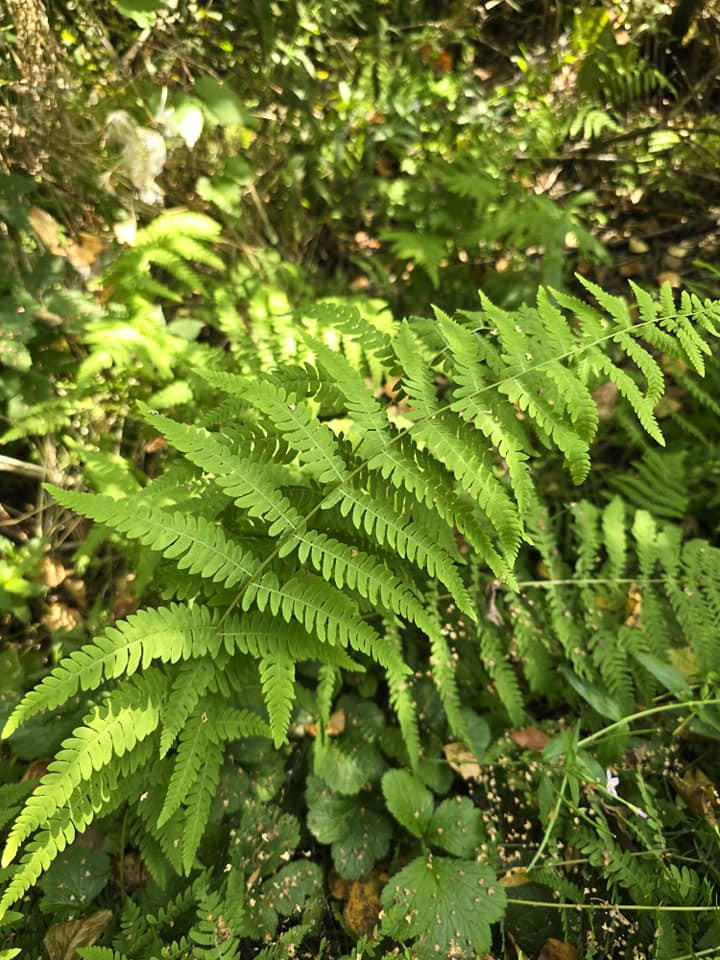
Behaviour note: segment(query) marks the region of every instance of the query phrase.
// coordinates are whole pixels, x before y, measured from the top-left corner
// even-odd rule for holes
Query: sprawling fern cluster
[[[222,272],[226,266],[213,248],[219,237],[220,225],[209,217],[183,209],[167,210],[135,233],[131,242],[90,285],[95,294],[59,290],[33,298],[26,294],[23,309],[32,315],[44,316],[50,306],[56,326],[65,321],[51,336],[48,332],[35,346],[35,356],[28,356],[24,367],[46,372],[55,389],[41,391],[41,400],[36,400],[37,388],[27,390],[28,400],[1,439],[5,444],[30,436],[41,436],[96,422],[100,408],[105,417],[128,402],[126,394],[135,377],[157,406],[185,404],[193,398],[192,369],[204,362],[206,350],[194,340],[203,324],[183,318],[183,305],[199,295],[208,296],[208,272]]]
[[[477,624],[481,655],[514,720],[523,716],[517,677],[483,615],[479,587],[492,578],[505,588],[530,686],[545,684],[554,659],[548,633],[523,608],[526,587],[518,583],[516,561],[523,542],[533,543],[556,581],[567,572],[555,567],[550,520],[544,513],[533,460],[549,450],[562,457],[575,484],[586,479],[599,418],[592,390],[611,380],[635,420],[657,443],[664,441],[654,413],[666,385],[657,357],[661,353],[702,374],[710,340],[718,335],[719,306],[685,294],[677,305],[666,286],[657,300],[634,286],[635,307],[583,280],[596,306],[555,291],[541,291],[536,306],[508,313],[483,298],[480,310],[404,322],[388,333],[346,306],[320,305],[314,317],[316,335],[302,334],[310,362],[247,376],[216,368],[202,374],[218,397],[204,423],[183,424],[148,409],[143,414],[179,454],[164,476],[124,499],[51,488],[58,502],[145,546],[164,558],[158,573],[168,604],[140,610],[61,662],[15,709],[2,732],[7,737],[34,715],[63,706],[83,690],[92,708],[61,749],[12,826],[3,857],[5,867],[25,848],[0,903],[6,912],[87,824],[127,804],[130,833],[157,879],[206,867],[201,844],[230,743],[260,736],[284,744],[299,691],[312,699],[318,728],[314,768],[320,772],[333,746],[326,733],[340,671],[382,671],[412,767],[421,751],[409,662],[423,649],[452,734],[471,739],[458,691],[457,656],[444,619],[449,599],[467,625]],[[629,622],[616,638],[596,624],[592,650],[579,654],[573,607],[558,585],[549,590],[546,617],[570,664],[580,696],[587,690],[583,656],[599,666],[619,711],[631,704],[635,682],[649,696],[661,681],[659,658],[674,645],[666,629],[670,613],[693,635],[701,669],[719,669],[706,617],[697,625],[697,602],[681,589],[653,585],[659,569],[674,578],[681,565],[717,611],[718,558],[699,545],[680,546],[640,512],[633,527],[648,626],[665,638],[652,654]],[[621,578],[626,564],[625,517],[614,501],[602,516],[590,505],[577,506],[578,576],[596,575],[602,529],[607,554],[603,576]],[[627,599],[627,585],[613,587],[614,610]],[[398,884],[393,911],[403,910]]]

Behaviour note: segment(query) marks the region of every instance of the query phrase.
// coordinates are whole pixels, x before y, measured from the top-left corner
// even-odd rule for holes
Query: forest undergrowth
[[[720,644],[720,449],[717,126],[720,8],[687,0],[598,3],[265,2],[237,10],[159,0],[10,0],[0,19],[0,489],[0,960],[208,960],[212,959],[405,960],[687,960],[720,957]]]

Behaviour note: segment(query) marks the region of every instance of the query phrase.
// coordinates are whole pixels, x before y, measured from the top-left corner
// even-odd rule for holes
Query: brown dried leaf
[[[618,395],[618,388],[616,384],[609,380],[607,383],[603,384],[592,393],[592,397],[596,405],[598,417],[601,421],[606,421],[612,418],[617,401]]]
[[[451,769],[460,775],[463,779],[467,780],[479,778],[481,771],[481,767],[474,755],[465,745],[459,742],[454,742],[448,744],[443,747],[443,752]]]
[[[551,737],[543,731],[535,727],[528,727],[509,730],[509,736],[520,748],[541,752],[550,741]]]
[[[51,758],[39,758],[30,762],[26,768],[21,780],[25,782],[43,777],[48,771],[48,765]]]
[[[38,207],[32,207],[28,215],[28,221],[35,231],[41,241],[51,254],[63,256],[66,252],[60,225],[50,214]]]
[[[42,621],[49,633],[53,633],[63,630],[73,630],[81,621],[81,617],[78,611],[59,601],[55,601],[50,603],[47,610],[42,619]]]
[[[328,887],[331,897],[338,900],[347,900],[350,889],[350,881],[342,877],[333,869],[331,869],[328,878]]]
[[[534,194],[539,195],[544,194],[550,190],[556,182],[563,170],[562,166],[557,165],[540,173],[536,178],[534,188]]]
[[[338,736],[345,730],[346,716],[344,711],[341,707],[330,716],[325,732],[329,736]],[[302,735],[306,734],[313,738],[317,737],[318,731],[318,725],[313,722],[308,722],[297,726],[302,728]]]
[[[720,806],[720,796],[714,782],[699,768],[690,768],[680,777],[673,777],[672,781],[677,791],[685,802],[689,810],[693,815],[704,818],[713,828],[718,822],[715,808]]]
[[[68,261],[77,272],[86,279],[90,276],[91,270],[105,246],[105,242],[102,237],[82,232],[77,239],[72,241],[68,244],[66,252]]]
[[[62,584],[66,576],[66,570],[62,564],[47,554],[43,556],[41,566],[42,573],[41,580],[44,585],[50,588],[54,588]]]
[[[101,910],[87,917],[56,924],[49,928],[43,941],[49,956],[49,960],[77,960],[77,948],[81,947],[92,946],[101,935],[112,916],[111,910]]]
[[[626,617],[624,622],[627,627],[639,627],[641,623],[641,618],[643,603],[643,596],[636,583],[632,583],[629,588],[625,606],[625,611]]]
[[[538,956],[538,960],[578,960],[578,952],[575,946],[567,942],[558,940],[554,938],[549,938],[546,942]]]
[[[338,736],[345,730],[346,720],[345,711],[341,708],[331,714],[325,731],[328,736]]]

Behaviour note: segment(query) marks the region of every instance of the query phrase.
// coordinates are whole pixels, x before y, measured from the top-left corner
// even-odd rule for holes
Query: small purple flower
[[[638,816],[639,816],[643,819],[648,819],[648,815],[645,811],[638,807],[634,808]]]
[[[612,771],[608,768],[606,768],[606,789],[609,794],[618,799],[617,787],[619,784],[619,777],[612,776]]]

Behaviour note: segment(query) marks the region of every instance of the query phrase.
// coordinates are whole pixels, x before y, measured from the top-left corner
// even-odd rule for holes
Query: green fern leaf
[[[278,748],[285,740],[290,720],[294,698],[295,665],[293,659],[289,658],[274,657],[261,659],[259,665],[261,684],[270,720],[270,727],[275,745]]]
[[[260,563],[230,539],[220,526],[212,524],[203,518],[177,512],[167,513],[155,507],[149,508],[137,503],[134,498],[118,500],[100,495],[75,493],[48,485],[48,489],[60,503],[119,531],[176,561],[178,568],[230,587],[251,576]]]
[[[194,714],[185,724],[180,736],[180,741],[164,803],[157,820],[157,827],[161,828],[181,807],[198,776],[198,772],[212,740],[212,726],[208,721],[208,717],[202,710]]]
[[[184,799],[185,815],[181,838],[182,864],[186,875],[191,874],[197,851],[209,818],[211,805],[215,796],[224,757],[223,746],[212,741],[206,741],[205,748],[191,785]]]
[[[21,844],[34,831],[48,822],[62,808],[67,804],[76,789],[83,781],[91,781],[96,774],[112,764],[115,758],[133,750],[136,744],[150,736],[157,728],[159,720],[159,708],[151,702],[133,704],[129,702],[123,703],[123,697],[116,697],[117,704],[111,701],[87,718],[85,724],[74,731],[72,736],[63,742],[61,751],[48,767],[48,771],[16,820],[6,842],[2,860],[3,867],[12,862]],[[125,696],[125,700],[130,701],[132,696]]]

